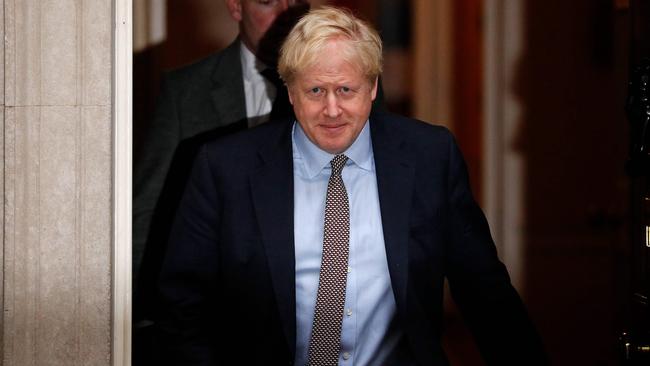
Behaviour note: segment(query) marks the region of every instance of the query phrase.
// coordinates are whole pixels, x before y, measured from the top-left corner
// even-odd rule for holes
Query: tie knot
[[[331,161],[332,173],[332,175],[340,175],[343,168],[348,159],[348,157],[343,154],[339,154],[334,157]]]
[[[280,89],[283,85],[283,82],[280,77],[276,69],[270,68],[266,68],[259,73],[263,76],[275,86]]]

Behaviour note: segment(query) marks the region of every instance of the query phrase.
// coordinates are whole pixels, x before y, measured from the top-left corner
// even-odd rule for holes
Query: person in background
[[[134,364],[146,364],[152,349],[151,326],[156,304],[155,286],[174,214],[188,177],[190,168],[199,146],[205,141],[265,122],[270,119],[289,116],[292,112],[283,86],[276,73],[277,51],[282,41],[297,19],[309,9],[309,2],[298,0],[225,0],[228,11],[239,26],[239,35],[227,48],[192,64],[170,72],[164,75],[154,117],[134,166],[133,197],[133,267],[134,289],[133,325],[134,333]]]
[[[449,282],[451,292],[488,365],[544,365],[548,363],[542,343],[497,253],[486,220],[471,193],[465,163],[453,137],[446,129],[404,117],[371,111],[382,69],[382,43],[376,31],[348,11],[329,7],[310,11],[292,29],[281,48],[278,70],[287,87],[294,115],[204,144],[196,157],[190,179],[177,212],[159,282],[163,310],[156,324],[168,365],[374,365],[448,365],[441,343],[444,280]]]

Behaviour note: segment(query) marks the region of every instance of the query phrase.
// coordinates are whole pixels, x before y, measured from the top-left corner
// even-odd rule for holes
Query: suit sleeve
[[[499,259],[484,215],[472,197],[465,163],[455,142],[450,134],[449,141],[449,160],[448,175],[449,203],[449,246],[446,251],[447,275],[453,297],[476,340],[482,356],[488,365],[518,364],[523,365],[544,365],[548,364],[544,348],[519,296],[511,283],[506,269]]]
[[[156,322],[161,349],[165,355],[162,363],[173,365],[211,365],[215,363],[213,352],[215,331],[211,315],[218,311],[215,300],[217,276],[219,259],[218,252],[219,202],[217,198],[217,188],[210,166],[205,148],[202,148],[197,157],[187,186],[179,207],[172,230],[158,285],[162,304],[160,313]]]
[[[133,261],[134,277],[138,276],[153,216],[175,151],[180,141],[180,123],[173,88],[167,75],[162,80],[161,90],[156,105],[155,115],[142,147],[140,156],[134,167],[133,194]]]

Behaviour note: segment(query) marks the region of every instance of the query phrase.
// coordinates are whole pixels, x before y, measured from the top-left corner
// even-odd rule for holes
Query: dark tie
[[[319,282],[310,342],[309,347],[309,366],[337,366],[341,345],[341,328],[344,309],[347,277],[349,244],[349,205],[347,193],[341,176],[341,172],[348,158],[343,154],[334,156],[331,162],[332,170],[327,189],[325,211],[323,249],[319,278]]]
[[[262,75],[276,87],[276,96],[273,102],[270,116],[270,120],[281,119],[293,117],[293,110],[289,100],[287,89],[276,70],[272,68],[267,68],[261,71]]]

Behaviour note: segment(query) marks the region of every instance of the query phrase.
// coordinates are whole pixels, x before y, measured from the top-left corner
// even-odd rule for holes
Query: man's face
[[[286,11],[289,7],[299,3],[304,3],[304,1],[298,0],[225,0],[232,17],[239,22],[240,36],[245,45],[254,53],[257,54],[260,41],[279,15]]]
[[[332,154],[337,154],[343,152],[354,142],[364,126],[370,113],[372,103],[376,96],[377,88],[377,81],[371,82],[362,72],[359,66],[344,59],[342,51],[347,45],[345,40],[331,40],[321,53],[315,64],[299,72],[288,87],[289,95],[297,119],[308,138],[321,149]]]

